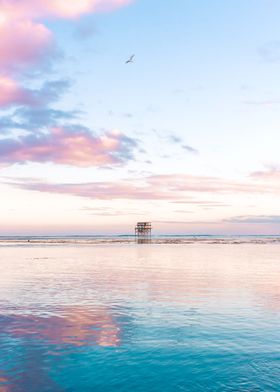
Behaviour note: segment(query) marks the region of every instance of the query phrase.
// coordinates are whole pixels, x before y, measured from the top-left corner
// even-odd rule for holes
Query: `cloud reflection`
[[[11,368],[9,364],[5,373],[0,373],[0,392],[41,392],[45,391],[60,392],[66,390],[49,374],[46,359],[52,363],[56,362],[59,357],[65,355],[65,350],[96,346],[110,348],[118,347],[121,343],[121,333],[120,324],[110,308],[103,306],[92,307],[78,306],[70,306],[54,310],[59,313],[49,316],[29,314],[0,315],[0,321],[1,339],[8,348],[13,351],[14,343],[20,348]],[[5,359],[5,352],[1,354]]]
[[[11,392],[11,390],[9,386],[8,387],[9,380],[5,374],[1,373],[0,374],[0,392]]]
[[[31,315],[15,315],[7,317],[4,316],[0,317],[0,322],[2,331],[16,337],[23,338],[33,338],[46,341],[50,344],[62,345],[64,344],[76,346],[85,346],[96,345],[106,347],[114,347],[119,346],[121,341],[120,336],[120,328],[117,322],[108,309],[100,307],[93,310],[81,307],[73,307],[64,309],[60,312],[63,316],[55,316],[46,317]]]

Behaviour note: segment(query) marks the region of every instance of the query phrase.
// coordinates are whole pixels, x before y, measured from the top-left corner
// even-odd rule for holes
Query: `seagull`
[[[132,55],[131,55],[129,59],[125,62],[126,64],[135,62],[133,60],[135,56],[134,54]]]

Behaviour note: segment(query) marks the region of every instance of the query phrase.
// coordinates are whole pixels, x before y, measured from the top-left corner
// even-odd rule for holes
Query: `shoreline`
[[[191,244],[228,245],[253,244],[280,244],[280,236],[233,236],[229,237],[213,236],[205,237],[193,236],[187,236],[185,237],[181,236],[157,237],[153,238],[149,241],[138,242],[133,236],[131,237],[91,237],[87,236],[88,237],[32,237],[28,238],[26,237],[0,237],[0,246],[25,245],[23,246],[42,245],[112,245],[116,244],[131,245],[166,245],[170,244],[187,245]]]

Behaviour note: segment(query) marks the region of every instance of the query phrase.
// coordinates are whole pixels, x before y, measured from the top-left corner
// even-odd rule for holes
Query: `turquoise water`
[[[79,245],[71,243],[62,245],[39,244],[0,246],[1,273],[0,281],[0,392],[28,392],[155,391],[280,391],[280,244],[218,244],[212,243],[174,244],[111,244]]]

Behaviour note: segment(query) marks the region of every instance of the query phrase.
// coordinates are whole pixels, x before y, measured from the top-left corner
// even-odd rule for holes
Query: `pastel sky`
[[[0,235],[132,233],[136,222],[144,220],[153,221],[154,233],[203,234],[280,234],[280,160],[279,156],[280,136],[280,2],[276,0],[69,0],[0,0],[0,218]],[[135,54],[134,62],[125,64],[131,54]]]

